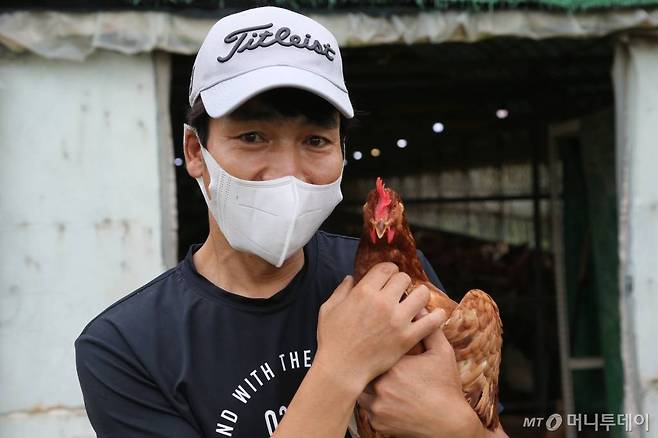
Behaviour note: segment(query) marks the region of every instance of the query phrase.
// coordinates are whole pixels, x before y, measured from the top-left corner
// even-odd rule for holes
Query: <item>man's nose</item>
[[[308,182],[308,178],[304,171],[304,166],[303,157],[301,153],[301,148],[295,143],[291,141],[282,142],[271,150],[266,170],[263,175],[264,179],[267,180],[288,176],[293,176],[303,181]]]

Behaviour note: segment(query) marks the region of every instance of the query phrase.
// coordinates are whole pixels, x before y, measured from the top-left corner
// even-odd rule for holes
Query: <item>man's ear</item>
[[[197,178],[203,176],[205,166],[201,149],[201,145],[194,129],[185,125],[184,130],[183,150],[185,159],[185,163],[188,174],[194,178]]]

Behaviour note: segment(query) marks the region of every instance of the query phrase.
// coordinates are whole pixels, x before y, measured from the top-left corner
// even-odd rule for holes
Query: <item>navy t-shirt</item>
[[[305,265],[284,289],[267,299],[248,298],[223,291],[197,272],[191,257],[201,244],[192,245],[185,258],[176,266],[110,306],[89,323],[75,342],[77,369],[88,417],[100,438],[163,437],[179,438],[220,437],[260,438],[271,436],[312,363],[317,347],[316,333],[319,308],[347,274],[352,274],[358,239],[318,231],[304,248]],[[431,281],[441,288],[439,280],[424,256],[419,252],[421,260]]]

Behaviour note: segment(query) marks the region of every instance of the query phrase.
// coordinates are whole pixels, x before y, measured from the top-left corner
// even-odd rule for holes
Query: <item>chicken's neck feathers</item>
[[[369,229],[365,226],[357,251],[356,259],[361,262],[358,271],[355,270],[355,281],[357,281],[371,268],[378,263],[383,262],[391,262],[397,264],[400,271],[408,274],[411,278],[413,283],[424,282],[429,281],[420,261],[417,254],[415,242],[408,227],[405,220],[402,227],[395,230],[395,234],[393,239],[389,244],[385,238],[379,239],[374,243],[370,240],[369,233]]]

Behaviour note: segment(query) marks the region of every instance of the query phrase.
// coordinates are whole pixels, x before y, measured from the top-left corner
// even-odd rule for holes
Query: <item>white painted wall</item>
[[[634,38],[621,40],[617,48],[614,71],[617,108],[617,133],[620,230],[620,273],[622,329],[625,376],[625,395],[626,411],[643,414],[648,413],[651,424],[649,432],[635,433],[631,436],[658,437],[658,317],[658,217],[658,38]]]
[[[84,411],[75,366],[73,342],[86,323],[107,306],[165,270],[161,186],[162,119],[157,110],[159,98],[156,92],[156,57],[152,54],[127,56],[100,50],[83,62],[59,61],[28,55],[0,59],[0,249],[0,438],[45,437],[94,437]]]

